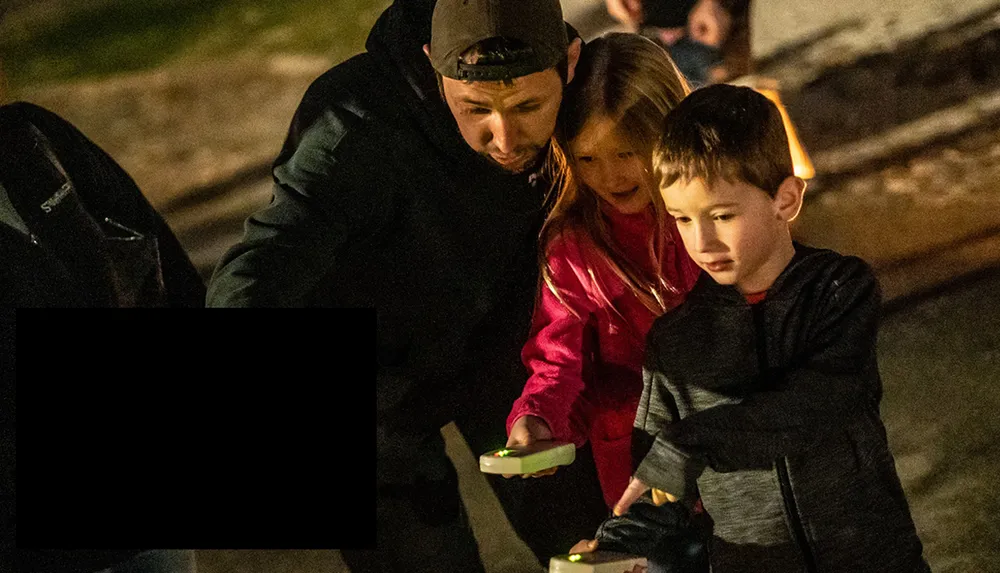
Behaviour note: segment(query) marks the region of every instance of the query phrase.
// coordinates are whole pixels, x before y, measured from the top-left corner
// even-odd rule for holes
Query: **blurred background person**
[[[710,83],[724,82],[751,72],[749,15],[751,0],[606,0],[607,12],[627,29],[647,36],[666,47],[682,72],[695,88]]]

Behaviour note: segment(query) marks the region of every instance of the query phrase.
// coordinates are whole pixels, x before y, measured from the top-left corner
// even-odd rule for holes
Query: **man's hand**
[[[548,424],[541,417],[526,415],[517,419],[511,428],[510,434],[506,447],[531,445],[539,441],[552,440],[553,436]],[[531,474],[525,474],[520,477],[542,477],[554,474],[559,467],[554,467]],[[513,474],[502,474],[506,478],[513,477]]]
[[[719,0],[699,0],[688,14],[688,36],[693,40],[702,44],[716,48],[720,48],[725,41],[729,34],[732,23],[730,14],[720,5]]]
[[[637,31],[642,22],[643,16],[642,0],[606,0],[606,4],[609,15],[627,27],[632,31]]]

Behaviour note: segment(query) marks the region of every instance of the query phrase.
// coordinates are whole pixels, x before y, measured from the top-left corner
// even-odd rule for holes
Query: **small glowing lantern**
[[[785,108],[780,100],[778,83],[775,79],[756,76],[744,76],[730,83],[751,88],[765,96],[776,105],[781,115],[789,142],[795,175],[807,180],[813,178],[815,174],[815,169],[808,155],[798,137],[795,129]]]

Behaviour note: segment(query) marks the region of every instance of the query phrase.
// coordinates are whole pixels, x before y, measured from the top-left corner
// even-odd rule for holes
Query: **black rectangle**
[[[278,310],[199,309],[184,311],[111,309],[107,310],[18,310],[16,320],[17,399],[17,547],[40,549],[207,548],[334,549],[375,547],[375,310]]]

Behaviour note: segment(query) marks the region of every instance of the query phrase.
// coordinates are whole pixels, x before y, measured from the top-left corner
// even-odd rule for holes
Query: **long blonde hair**
[[[644,153],[648,164],[653,146],[659,138],[665,116],[690,92],[690,88],[665,49],[643,36],[629,33],[609,33],[584,45],[573,79],[566,89],[554,137],[547,159],[547,168],[556,197],[540,233],[540,263],[542,280],[559,300],[564,300],[552,281],[552,273],[547,261],[548,248],[554,239],[570,229],[587,234],[613,271],[647,308],[658,315],[666,310],[665,292],[676,292],[676,288],[660,275],[649,277],[623,254],[612,238],[608,226],[601,213],[600,200],[596,193],[575,180],[572,171],[572,159],[567,152],[569,145],[592,117],[607,117],[614,123],[618,132]],[[652,199],[659,231],[650,237],[648,248],[650,258],[658,264],[663,246],[661,238],[666,216],[659,194],[654,192]],[[597,277],[593,269],[587,268],[590,277]]]

